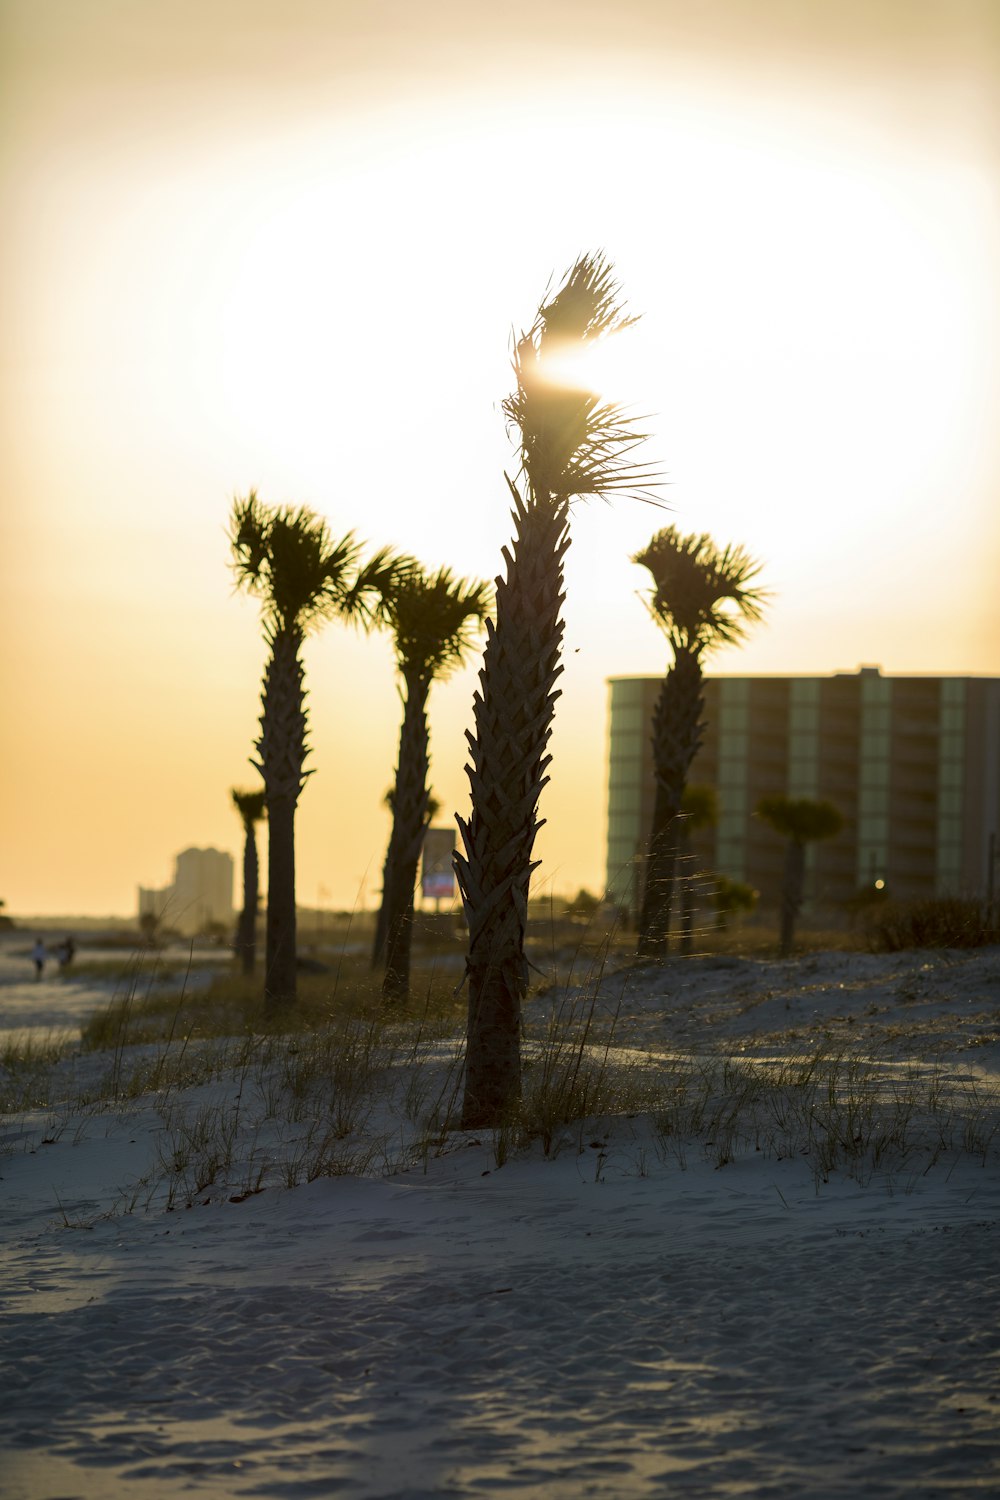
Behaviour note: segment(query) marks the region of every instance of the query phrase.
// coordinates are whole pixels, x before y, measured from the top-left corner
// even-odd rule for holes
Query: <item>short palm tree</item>
[[[487,583],[456,578],[446,566],[429,575],[416,565],[383,598],[383,617],[393,637],[403,708],[396,776],[391,798],[392,827],[383,873],[382,908],[376,930],[375,963],[384,962],[383,997],[400,1001],[408,996],[415,881],[424,835],[432,814],[428,775],[430,759],[427,702],[432,683],[465,661],[492,600],[492,591]]]
[[[730,918],[753,911],[757,904],[759,893],[748,883],[732,879],[723,875],[717,875],[714,879],[711,899],[716,913],[716,929],[721,932],[727,930]]]
[[[517,482],[506,477],[513,504],[514,540],[503,552],[506,575],[497,579],[495,621],[487,621],[487,640],[469,741],[472,812],[468,820],[458,819],[464,851],[456,854],[456,870],[469,928],[468,980],[470,989],[462,1126],[475,1129],[501,1122],[521,1095],[521,1004],[528,984],[524,942],[538,804],[550,759],[546,753],[554,710],[562,638],[563,560],[569,541],[569,508],[574,497],[610,495],[646,484],[651,477],[631,460],[641,436],[617,405],[602,402],[592,391],[562,383],[567,361],[633,321],[623,316],[611,267],[601,256],[583,256],[575,263],[554,295],[541,306],[531,329],[516,342],[513,363],[517,389],[503,404],[511,428],[518,436],[521,464]]]
[[[302,646],[307,633],[334,616],[366,626],[377,620],[383,595],[400,563],[384,550],[362,565],[361,546],[352,531],[334,541],[324,520],[305,508],[267,507],[252,490],[247,499],[234,502],[230,534],[237,584],[260,600],[268,658],[263,681],[256,766],[263,779],[269,819],[265,993],[265,1008],[273,1012],[293,1004],[296,998],[295,810],[308,771],[303,768],[308,752]]]
[[[760,799],[755,810],[758,817],[788,841],[787,846],[782,898],[780,944],[781,956],[787,956],[792,950],[795,926],[803,902],[806,846],[810,843],[834,837],[843,826],[843,819],[838,807],[826,800],[771,795]]]
[[[266,817],[266,795],[264,790],[243,790],[233,787],[231,794],[233,804],[242,821],[244,830],[243,881],[243,903],[236,930],[235,951],[241,962],[242,972],[246,975],[252,975],[255,966],[256,946],[256,927],[259,896],[259,863],[256,839],[256,824]]]
[[[751,585],[761,566],[740,547],[730,545],[720,550],[707,534],[684,536],[673,526],[655,533],[648,545],[631,560],[649,570],[654,581],[647,603],[654,620],[666,634],[673,656],[653,713],[652,740],[656,781],[653,818],[645,864],[639,927],[639,953],[646,957],[660,957],[668,951],[672,896],[678,848],[678,823],[688,771],[703,738],[703,657],[714,648],[742,640],[750,623],[760,620],[767,592]]]

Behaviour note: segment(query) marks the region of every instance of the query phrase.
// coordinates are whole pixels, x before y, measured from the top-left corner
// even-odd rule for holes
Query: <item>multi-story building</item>
[[[179,853],[175,862],[175,878],[172,885],[161,889],[139,888],[139,916],[151,915],[186,935],[195,935],[216,924],[230,925],[234,917],[233,900],[234,863],[231,855],[211,848],[203,849],[192,848]]]
[[[824,799],[836,804],[845,822],[837,837],[809,847],[806,896],[814,903],[835,905],[878,886],[897,899],[952,893],[1000,894],[998,827],[1000,820],[1000,678],[884,676],[876,666],[853,673],[819,677],[719,676],[705,679],[705,737],[689,773],[689,784],[710,784],[717,792],[717,824],[691,836],[697,868],[752,884],[766,906],[779,901],[785,853],[781,839],[753,814],[760,797],[770,794]],[[652,713],[663,679],[611,679],[607,881],[609,898],[626,907],[635,907],[652,814],[654,777],[650,739]]]

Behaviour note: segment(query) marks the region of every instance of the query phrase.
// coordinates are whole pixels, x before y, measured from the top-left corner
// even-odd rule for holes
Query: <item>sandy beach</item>
[[[328,1081],[311,1095],[285,1043],[260,1056],[230,1043],[156,1045],[68,1055],[30,1083],[16,1066],[0,1074],[8,1111],[0,1122],[2,1246],[0,1493],[9,1500],[202,1495],[414,1500],[495,1496],[954,1496],[1000,1489],[1000,949],[970,952],[822,953],[789,960],[701,959],[605,972],[596,991],[551,987],[527,1006],[528,1056],[538,1056],[552,1016],[584,1004],[604,1039],[594,1052],[626,1107],[557,1127],[546,1144],[426,1127],[454,1053],[441,1035],[380,1053],[372,1093],[319,1139],[316,1100],[327,1123],[337,1114]],[[28,982],[0,974],[0,1028],[70,1023],[108,995],[84,976]]]

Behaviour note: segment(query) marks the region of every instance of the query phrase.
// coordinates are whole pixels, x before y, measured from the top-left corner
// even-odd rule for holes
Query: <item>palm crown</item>
[[[485,618],[492,602],[492,590],[486,582],[457,578],[447,566],[430,575],[413,562],[385,593],[381,608],[384,621],[392,631],[398,667],[404,676],[415,674],[428,680],[439,679],[460,664],[475,642],[477,624]]]
[[[266,793],[264,789],[254,790],[244,790],[237,788],[231,788],[231,796],[234,806],[244,823],[251,825],[266,818]]]
[[[637,318],[623,314],[618,300],[619,286],[607,261],[599,254],[579,257],[555,295],[540,307],[531,329],[516,342],[513,364],[517,388],[502,404],[520,445],[522,469],[536,498],[551,497],[564,502],[578,496],[605,496],[614,491],[643,488],[654,479],[654,472],[632,461],[632,453],[645,438],[619,404],[604,402],[591,390],[567,383],[565,364],[605,338],[632,325]]]
[[[778,794],[761,797],[756,808],[756,814],[777,833],[801,844],[823,840],[836,836],[843,826],[843,816],[834,804],[825,799],[791,798]]]
[[[385,548],[359,567],[362,548],[353,531],[334,541],[324,520],[305,507],[267,507],[252,489],[246,500],[235,501],[230,533],[237,584],[261,600],[266,620],[278,630],[307,630],[310,626],[334,615],[363,624],[373,624],[379,615],[382,595],[401,567],[401,560]]]
[[[674,525],[656,533],[644,549],[631,559],[651,572],[654,586],[647,599],[650,612],[667,635],[673,649],[699,655],[717,645],[736,643],[744,637],[750,624],[760,620],[769,591],[751,585],[761,566],[740,546],[729,544],[720,550],[708,534],[682,535]]]

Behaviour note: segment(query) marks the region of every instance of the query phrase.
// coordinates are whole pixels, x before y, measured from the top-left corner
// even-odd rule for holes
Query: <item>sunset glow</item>
[[[879,661],[888,672],[997,672],[1000,631],[997,603],[1000,349],[997,12],[989,3],[960,8],[970,25],[910,24],[908,7],[884,7],[889,40],[866,25],[867,8],[818,4],[811,29],[783,30],[783,7],[767,5],[769,47],[753,42],[736,5],[719,9],[732,25],[700,27],[686,6],[629,0],[617,10],[555,4],[531,31],[527,6],[493,22],[442,3],[417,22],[406,8],[311,5],[119,7],[106,0],[19,0],[5,7],[7,126],[0,181],[7,237],[3,372],[5,747],[1,895],[11,912],[132,913],[137,884],[162,884],[185,845],[240,846],[228,788],[248,781],[263,652],[253,603],[234,597],[225,532],[231,499],[255,486],[267,502],[305,504],[375,545],[392,544],[463,574],[494,577],[510,530],[503,471],[517,464],[500,407],[511,386],[511,340],[529,326],[546,288],[583,249],[607,252],[638,325],[596,349],[585,379],[641,416],[666,513],[637,501],[575,509],[567,566],[566,649],[538,878],[561,892],[602,885],[606,677],[664,670],[663,643],[646,615],[631,554],[668,522],[746,545],[776,597],[765,627],[708,671],[827,672]],[[333,625],[306,648],[314,770],[299,807],[299,901],[349,907],[374,900],[387,826],[381,798],[392,777],[398,707],[389,644]],[[464,745],[476,668],[433,691],[432,776],[445,821],[468,806]],[[596,21],[593,44],[564,45],[569,14]]]

